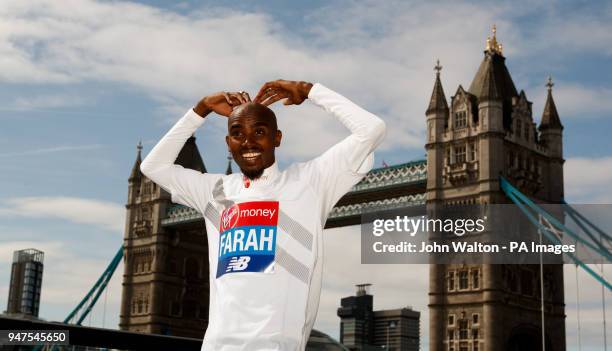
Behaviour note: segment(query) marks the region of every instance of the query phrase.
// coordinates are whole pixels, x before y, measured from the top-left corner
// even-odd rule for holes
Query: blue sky
[[[142,2],[71,0],[61,1],[4,2],[0,13],[0,183],[0,296],[6,296],[11,251],[31,246],[45,250],[47,262],[42,317],[61,320],[109,262],[121,241],[128,177],[136,155],[136,144],[142,139],[145,155],[166,130],[201,97],[219,90],[247,90],[253,95],[264,81],[279,78],[320,81],[382,117],[391,128],[377,156],[377,166],[383,159],[390,164],[424,158],[424,113],[433,86],[435,61],[439,58],[443,67],[442,81],[448,100],[460,83],[467,89],[482,59],[485,40],[495,22],[517,90],[524,89],[533,106],[535,122],[539,122],[544,102],[546,77],[551,74],[555,83],[553,92],[564,127],[566,195],[575,203],[610,203],[612,199],[612,69],[612,6],[604,2],[469,2],[334,1],[290,2],[276,1]],[[347,276],[329,265],[317,327],[337,337],[338,321],[334,313],[340,298],[353,292],[352,284],[367,281],[374,282],[380,309],[410,304],[424,312],[421,330],[427,338],[426,290],[427,266],[406,274],[406,266],[385,268],[405,277],[400,284],[382,280],[379,268],[364,266]],[[341,126],[311,104],[298,107],[275,106],[285,137],[279,155],[280,167],[315,156],[347,134]],[[213,116],[195,136],[207,167],[212,173],[226,170],[223,119]],[[590,325],[588,338],[583,335],[583,348],[599,349],[598,287],[585,278],[580,296],[595,307],[582,313],[583,327]],[[568,275],[566,291],[569,345],[576,348],[572,303],[576,284]],[[337,260],[336,244],[355,235],[356,227],[330,231],[328,261]],[[114,278],[108,307],[118,309],[120,279]],[[115,326],[117,318],[109,311],[105,324]]]

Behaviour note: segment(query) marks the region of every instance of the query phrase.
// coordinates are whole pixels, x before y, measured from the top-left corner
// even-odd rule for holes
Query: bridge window
[[[470,148],[469,146],[470,154],[470,161],[476,161],[477,157],[477,150],[476,143],[472,142],[471,144],[470,142]]]
[[[479,270],[475,269],[477,270],[472,270],[472,285],[473,289],[478,289],[479,287]]]
[[[180,304],[178,301],[175,301],[171,302],[170,310],[170,314],[174,316],[180,316]]]
[[[479,314],[473,314],[472,317],[472,324],[474,325],[478,325],[479,323]]]
[[[455,316],[454,314],[450,314],[449,316],[448,314],[448,325],[450,326],[454,326],[455,324]]]
[[[464,319],[460,320],[459,321],[459,339],[462,340],[466,340],[469,338],[468,327],[468,321]]]
[[[455,154],[455,163],[461,164],[459,163],[465,163],[466,159],[466,146],[464,145],[462,146],[457,146],[454,148]]]
[[[468,271],[460,271],[459,274],[459,290],[463,290],[468,289]]]
[[[451,148],[449,147],[446,148],[446,153],[445,164],[448,165],[452,164],[451,159]]]
[[[530,139],[530,128],[529,123],[525,123],[524,126],[524,135],[526,140],[529,141]]]
[[[522,270],[521,275],[521,290],[524,295],[532,296],[533,294],[533,275],[531,271],[527,270]]]
[[[456,272],[452,271],[448,273],[447,282],[449,291],[454,291],[455,289],[455,273]]]
[[[455,334],[453,329],[449,329],[448,332],[448,340],[452,342],[454,339],[454,334]]]
[[[459,129],[460,128],[465,128],[467,125],[467,111],[459,111],[455,113],[455,128]]]

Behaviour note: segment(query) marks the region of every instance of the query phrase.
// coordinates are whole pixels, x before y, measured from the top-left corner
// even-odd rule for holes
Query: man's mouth
[[[260,155],[261,157],[261,152],[248,152],[242,154],[242,158],[246,161],[255,161]]]

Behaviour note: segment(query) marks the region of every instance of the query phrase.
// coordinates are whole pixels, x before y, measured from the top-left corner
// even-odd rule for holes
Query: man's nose
[[[246,135],[245,137],[242,145],[247,147],[251,146],[256,145],[256,143],[253,135]]]

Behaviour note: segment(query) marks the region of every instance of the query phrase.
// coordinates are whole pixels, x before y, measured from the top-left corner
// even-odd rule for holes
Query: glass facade
[[[11,274],[9,296],[7,310],[7,314],[22,314],[34,316],[38,316],[40,304],[40,299],[42,284],[43,266],[44,252],[33,249],[26,249],[14,252]]]

